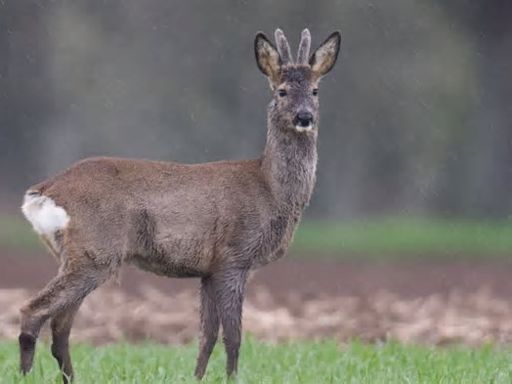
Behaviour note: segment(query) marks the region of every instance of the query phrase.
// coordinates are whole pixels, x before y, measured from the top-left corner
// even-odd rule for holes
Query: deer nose
[[[313,115],[309,112],[299,112],[296,117],[297,119],[298,125],[302,127],[306,127],[310,125],[313,119]]]

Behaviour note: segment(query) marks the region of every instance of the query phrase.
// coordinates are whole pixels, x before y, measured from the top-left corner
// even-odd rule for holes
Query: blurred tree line
[[[252,44],[255,31],[262,30],[271,35],[275,27],[282,27],[295,48],[302,27],[310,27],[316,46],[334,29],[342,30],[342,53],[338,64],[321,89],[322,117],[319,144],[320,161],[317,187],[308,216],[335,219],[373,215],[410,213],[492,218],[508,217],[512,211],[512,50],[512,1],[461,0],[424,2],[420,0],[275,1],[221,0],[213,2],[198,1],[130,0],[0,0],[0,189],[1,209],[10,210],[26,187],[84,157],[99,154],[194,162],[259,156],[265,141],[266,105],[270,97],[266,82],[255,66]]]

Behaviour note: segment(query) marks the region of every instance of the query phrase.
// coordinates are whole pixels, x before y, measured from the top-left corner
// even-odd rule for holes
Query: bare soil
[[[275,341],[306,339],[336,338],[341,341],[360,339],[370,342],[393,339],[405,342],[434,344],[461,343],[476,345],[489,342],[512,343],[512,262],[473,262],[447,261],[374,263],[359,262],[309,261],[288,258],[263,268],[254,275],[248,286],[248,297],[244,307],[244,329],[261,339]],[[166,279],[128,267],[123,272],[119,283],[112,282],[99,289],[87,298],[77,317],[73,333],[74,340],[101,343],[123,339],[133,341],[149,339],[166,343],[178,343],[192,341],[197,337],[198,321],[198,293],[199,281],[195,279]],[[56,272],[57,266],[51,257],[43,253],[35,255],[3,252],[0,257],[0,338],[14,339],[18,333],[18,310],[22,303],[45,284]]]

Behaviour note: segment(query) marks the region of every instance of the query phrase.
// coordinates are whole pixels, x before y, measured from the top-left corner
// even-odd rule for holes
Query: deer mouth
[[[304,126],[299,124],[295,125],[295,127],[296,131],[301,133],[305,132],[309,132],[313,130],[313,125],[312,123],[308,123],[310,124]]]

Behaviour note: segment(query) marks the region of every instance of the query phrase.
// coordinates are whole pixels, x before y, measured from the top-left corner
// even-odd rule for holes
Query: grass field
[[[298,255],[319,252],[334,255],[338,257],[350,257],[354,255],[362,255],[387,259],[421,256],[420,258],[454,256],[466,258],[487,256],[494,257],[508,257],[512,251],[512,221],[501,221],[491,222],[398,217],[356,221],[343,223],[315,222],[303,221],[296,234],[293,248]]]
[[[357,343],[341,346],[333,342],[304,342],[271,346],[249,338],[243,342],[238,383],[367,383],[371,384],[402,383],[447,384],[512,383],[512,350],[499,350],[489,346],[478,349],[471,349],[463,347],[435,348],[402,345],[393,343],[372,346]],[[118,344],[109,346],[97,347],[83,345],[73,346],[72,351],[78,383],[152,383],[198,383],[192,376],[197,349],[197,345],[167,346],[148,344],[136,345]],[[37,351],[34,369],[24,380],[17,371],[18,363],[18,353],[16,345],[12,342],[0,344],[0,383],[60,383],[60,377],[55,363],[46,346],[40,346]],[[224,356],[222,348],[218,344],[210,363],[204,383],[221,383],[226,381],[224,377]]]
[[[410,258],[415,256],[432,257],[458,256],[465,258],[486,256],[506,258],[512,253],[512,221],[504,221],[488,222],[398,217],[396,218],[383,218],[345,222],[324,222],[304,221],[296,233],[291,253],[298,256],[323,255],[338,258],[363,257],[385,259]],[[19,216],[5,216],[0,216],[0,248],[27,250],[43,249],[27,222]]]
[[[298,342],[276,345],[265,344],[249,337],[243,343],[237,383],[296,383],[441,384],[512,383],[512,348],[490,346],[475,348],[460,346],[443,347],[405,346],[394,342],[375,345],[356,343],[340,345],[333,341],[319,342]],[[512,222],[474,222],[455,220],[435,220],[404,218],[395,218],[345,223],[303,222],[296,235],[292,254],[300,258],[323,255],[338,258],[346,258],[363,256],[382,260],[420,257],[424,259],[434,257],[459,256],[465,258],[497,256],[506,259],[512,251]],[[116,344],[107,346],[73,345],[72,352],[78,383],[198,383],[192,376],[198,345],[166,346],[149,344]],[[18,372],[18,351],[15,342],[0,342],[0,383],[61,383],[61,378],[47,345],[39,345],[32,374],[23,379]],[[36,236],[21,218],[0,216],[0,247],[30,251],[42,249]],[[218,344],[210,363],[204,383],[223,383],[225,358],[222,347]]]

